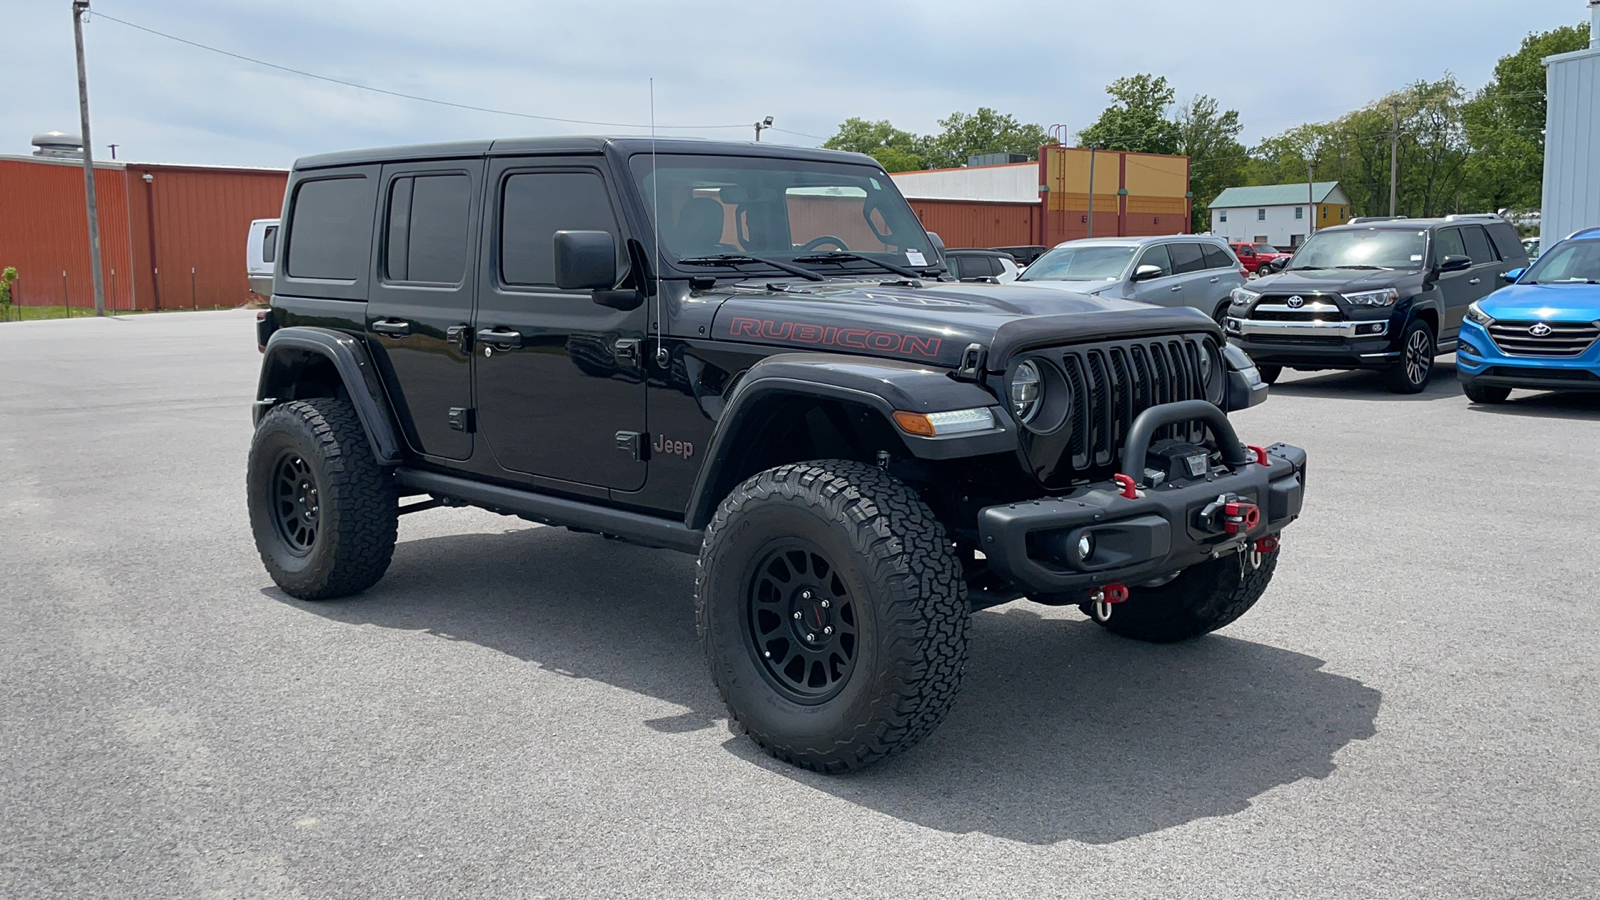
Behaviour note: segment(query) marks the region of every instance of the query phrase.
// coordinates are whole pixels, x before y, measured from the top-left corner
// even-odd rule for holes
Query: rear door
[[[1144,248],[1134,266],[1135,273],[1141,266],[1150,265],[1158,267],[1162,272],[1161,276],[1130,284],[1128,299],[1160,306],[1184,306],[1183,286],[1179,278],[1175,276],[1171,257],[1165,244],[1154,244]]]
[[[568,291],[555,287],[553,241],[556,230],[597,230],[612,233],[618,249],[618,273],[627,273],[626,236],[621,227],[620,204],[607,182],[600,157],[500,158],[491,160],[489,171],[489,209],[482,226],[493,251],[484,258],[474,332],[478,346],[474,355],[480,429],[499,466],[508,472],[585,486],[631,491],[644,486],[647,454],[637,445],[646,430],[646,393],[642,365],[648,305],[625,311],[596,305],[590,291]]]
[[[1177,280],[1182,284],[1181,296],[1183,304],[1201,309],[1209,315],[1213,312],[1212,296],[1217,290],[1217,273],[1208,270],[1201,243],[1193,241],[1174,241],[1167,246]]]
[[[475,283],[476,229],[484,166],[482,159],[384,165],[379,199],[378,239],[367,309],[368,341],[409,445],[422,455],[453,460],[467,460],[473,453],[470,330]]]

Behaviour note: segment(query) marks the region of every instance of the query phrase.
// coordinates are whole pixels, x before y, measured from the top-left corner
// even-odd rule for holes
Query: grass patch
[[[47,306],[22,306],[12,305],[9,310],[0,311],[0,323],[20,321],[72,318],[94,318],[93,307],[65,306],[61,305]],[[107,317],[114,314],[120,316],[150,314],[151,310],[121,310],[114,312],[109,307],[106,311]],[[234,306],[219,306],[217,307],[201,307],[200,310],[230,309]],[[163,311],[166,312],[178,312],[193,311],[188,308]]]

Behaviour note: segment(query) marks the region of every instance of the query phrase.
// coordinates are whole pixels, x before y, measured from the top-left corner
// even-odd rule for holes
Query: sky
[[[325,83],[170,41],[94,15],[84,29],[96,158],[115,141],[119,160],[287,167],[300,155],[361,147],[506,136],[649,133],[652,77],[658,134],[748,140],[758,119],[775,118],[762,139],[815,147],[850,116],[887,120],[916,134],[937,132],[939,118],[984,106],[1075,135],[1108,104],[1103,88],[1117,77],[1144,72],[1167,76],[1180,101],[1203,93],[1240,112],[1246,145],[1306,121],[1327,121],[1411,82],[1454,74],[1470,91],[1486,83],[1498,58],[1516,50],[1525,34],[1588,20],[1586,0],[1340,0],[1336,3],[1157,0],[1023,2],[1019,0],[745,0],[582,0],[365,0],[93,0],[94,11],[208,46],[337,79],[468,105],[605,124],[579,124],[456,109]],[[70,0],[0,0],[6,62],[0,69],[0,154],[28,154],[36,132],[79,130]]]

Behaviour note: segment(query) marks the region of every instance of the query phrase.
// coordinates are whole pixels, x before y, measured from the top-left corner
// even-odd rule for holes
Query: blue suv
[[[1496,404],[1508,398],[1511,389],[1600,391],[1600,227],[1577,232],[1541,255],[1529,269],[1508,271],[1503,277],[1512,284],[1469,306],[1461,329],[1457,358],[1457,372],[1470,401]]]

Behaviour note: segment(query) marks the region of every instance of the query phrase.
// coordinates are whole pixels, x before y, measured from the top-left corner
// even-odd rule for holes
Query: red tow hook
[[[1111,617],[1113,605],[1122,603],[1127,601],[1129,594],[1127,586],[1120,583],[1110,583],[1092,592],[1091,599],[1093,606],[1093,614],[1098,621],[1105,622]]]
[[[1258,446],[1250,445],[1246,445],[1246,449],[1254,453],[1256,457],[1256,461],[1258,465],[1265,466],[1269,465],[1267,450]]]
[[[1138,489],[1136,481],[1131,477],[1125,474],[1118,473],[1112,476],[1112,480],[1122,489],[1120,493],[1124,497],[1128,499],[1138,499],[1143,496],[1143,492]]]
[[[1224,504],[1222,521],[1224,532],[1230,535],[1244,534],[1258,526],[1260,519],[1260,513],[1259,506],[1253,503],[1243,502],[1231,502]]]
[[[1255,552],[1262,554],[1266,554],[1274,552],[1278,550],[1280,545],[1279,540],[1276,536],[1268,536],[1259,539],[1255,542],[1254,547]]]

